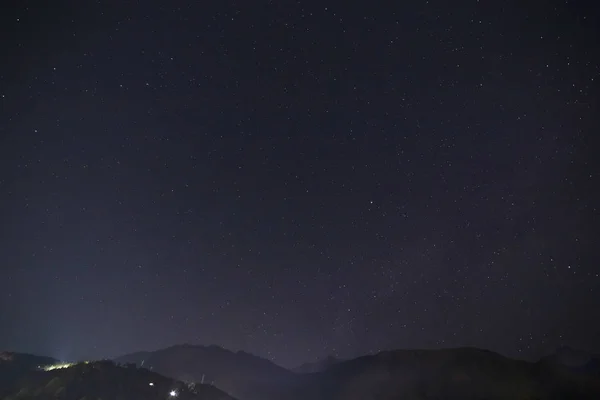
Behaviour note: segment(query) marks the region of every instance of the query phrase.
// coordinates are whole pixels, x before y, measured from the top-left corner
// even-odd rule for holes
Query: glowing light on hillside
[[[172,390],[171,392],[170,390],[169,396],[172,397],[177,397],[178,394],[176,390]]]
[[[60,369],[70,368],[71,367],[80,364],[87,364],[90,362],[88,361],[82,361],[84,362],[68,363],[61,363],[50,365],[42,366],[37,368],[43,369],[45,371],[50,371]]]
[[[43,367],[44,371],[50,371],[60,369],[68,368],[76,364],[72,363],[59,363],[61,364],[48,365]]]

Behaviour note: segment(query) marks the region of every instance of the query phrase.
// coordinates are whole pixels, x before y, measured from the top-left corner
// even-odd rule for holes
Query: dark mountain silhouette
[[[292,369],[293,372],[305,374],[305,373],[309,373],[322,372],[328,369],[334,365],[343,361],[333,356],[329,356],[325,358],[314,362],[305,363],[297,367]]]
[[[562,346],[557,348],[555,352],[548,356],[543,358],[545,360],[555,362],[571,368],[579,368],[583,367],[593,359],[599,357],[590,353],[579,350],[566,346]]]
[[[186,346],[173,347],[155,352],[147,352],[121,357],[118,361],[138,363],[169,376],[179,379],[199,380],[203,377],[219,388],[243,400],[347,400],[378,399],[382,400],[405,399],[458,399],[465,400],[498,399],[600,399],[600,381],[592,376],[564,367],[558,367],[544,360],[534,363],[507,358],[494,352],[472,348],[465,348],[434,350],[408,350],[388,351],[373,355],[334,363],[323,371],[299,374],[288,371],[266,360],[244,353],[235,353],[218,347]]]
[[[132,365],[119,366],[110,360],[76,364],[63,368],[48,370],[38,368],[32,364],[30,369],[19,368],[18,374],[12,374],[13,380],[4,382],[0,388],[0,399],[7,400],[95,400],[99,399],[108,400],[126,400],[131,399],[162,400],[170,398],[174,400],[234,400],[232,397],[210,385],[198,385],[188,384],[168,378],[146,369],[139,369]],[[6,364],[3,368],[10,369],[10,365]]]
[[[43,366],[56,364],[58,360],[48,357],[42,357],[23,353],[5,352],[0,352],[0,399],[4,394],[3,389],[5,390],[21,377],[31,371],[36,370]]]
[[[314,375],[313,381],[295,398],[342,399],[348,400],[359,399],[466,399],[600,399],[600,382],[579,375],[562,371],[559,375],[554,370],[544,368],[542,364],[510,359],[493,352],[472,348],[459,348],[438,350],[406,350],[382,352],[376,355],[362,357],[335,365],[323,373]]]
[[[600,378],[594,366],[597,360],[596,356],[565,348],[535,363],[507,358],[494,352],[473,348],[464,348],[433,350],[405,350],[389,351],[345,361],[334,362],[322,372],[294,373],[263,359],[244,352],[232,352],[216,346],[199,346],[181,345],[153,352],[136,353],[119,358],[120,366],[109,360],[76,364],[66,368],[49,370],[45,366],[56,360],[49,358],[0,352],[0,377],[11,377],[0,380],[0,400],[123,400],[127,399],[166,400],[231,400],[227,388],[240,394],[239,400],[391,400],[402,399],[425,400],[457,399],[464,400],[517,400],[600,399]],[[176,390],[177,396],[169,396],[171,390]]]
[[[183,381],[211,383],[235,397],[242,399],[261,399],[278,395],[296,382],[296,377],[294,373],[262,358],[243,352],[234,352],[215,346],[178,345],[152,352],[140,352],[119,357],[115,361],[122,363],[134,363],[157,372]]]
[[[55,364],[59,362],[53,358],[34,355],[23,353],[19,353],[3,351],[4,352],[0,352],[0,367],[4,366],[9,367],[13,369],[24,369],[28,370],[33,369],[39,366]]]
[[[553,353],[539,360],[540,367],[547,370],[551,370],[556,374],[575,374],[578,376],[584,376],[589,379],[593,379],[600,380],[600,355],[590,353],[564,346],[559,348]]]

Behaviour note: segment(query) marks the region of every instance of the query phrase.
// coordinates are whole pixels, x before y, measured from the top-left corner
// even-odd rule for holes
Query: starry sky
[[[600,325],[595,312],[600,306],[600,271],[597,254],[600,163],[594,157],[600,123],[597,93],[600,69],[597,46],[598,6],[575,0],[538,2],[473,0],[392,2],[292,1],[58,1],[50,6],[41,1],[12,1],[3,9],[0,78],[0,348],[37,353],[62,359],[107,357],[181,343],[210,344],[248,351],[288,367],[329,355],[352,357],[385,349],[478,346],[516,357],[536,358],[562,345],[600,352]]]

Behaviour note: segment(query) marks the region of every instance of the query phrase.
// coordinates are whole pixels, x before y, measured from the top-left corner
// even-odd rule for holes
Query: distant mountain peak
[[[284,383],[290,381],[294,375],[291,371],[279,366],[268,360],[244,351],[232,351],[216,345],[206,346],[202,345],[180,344],[154,351],[128,354],[114,359],[119,363],[132,363],[149,369],[180,380],[191,382],[208,382],[236,397],[243,398],[254,385],[267,385],[273,382]]]
[[[9,351],[0,351],[0,363],[10,363],[26,369],[35,368],[39,366],[53,364],[57,363],[56,359],[49,357],[38,356],[26,353],[22,353]]]

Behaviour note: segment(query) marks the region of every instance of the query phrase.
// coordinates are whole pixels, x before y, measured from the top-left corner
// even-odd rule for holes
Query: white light
[[[149,386],[154,386],[154,384],[155,383],[151,382],[150,381]]]
[[[176,397],[177,395],[177,391],[173,390],[171,391],[170,391],[169,395],[172,397]]]
[[[60,363],[62,364],[48,365],[42,368],[46,371],[50,371],[60,369],[68,368],[76,364],[73,363]]]

